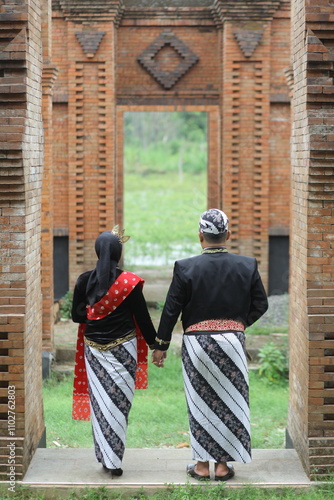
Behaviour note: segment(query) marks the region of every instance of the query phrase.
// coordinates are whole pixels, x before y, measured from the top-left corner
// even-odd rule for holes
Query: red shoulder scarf
[[[81,323],[78,328],[78,332],[74,373],[72,412],[72,418],[76,420],[90,420],[90,402],[88,390],[88,385],[84,354],[84,338],[86,323]],[[132,291],[139,282],[143,286],[144,280],[138,276],[128,271],[123,271],[100,301],[92,306],[87,306],[87,318],[95,320],[101,319],[114,311]],[[136,324],[137,342],[137,365],[135,389],[143,389],[147,388],[147,359],[148,347],[137,325]]]

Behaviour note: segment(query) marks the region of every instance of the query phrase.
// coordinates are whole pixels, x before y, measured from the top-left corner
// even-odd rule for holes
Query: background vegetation
[[[122,492],[116,491],[110,488],[103,487],[88,489],[78,489],[65,497],[59,491],[59,497],[56,491],[47,493],[47,498],[74,500],[221,500],[314,500],[333,500],[333,483],[315,485],[308,489],[287,487],[277,488],[270,488],[247,486],[236,488],[232,488],[224,484],[208,485],[201,485],[187,484],[183,486],[173,485],[160,490],[154,494],[151,492],[146,493],[141,489],[131,492]],[[0,488],[0,496],[1,500],[45,500],[45,496],[36,492],[36,488],[21,488],[18,486],[15,493],[9,492]]]
[[[125,247],[125,265],[169,265],[176,259],[196,253],[198,215],[206,209],[207,193],[207,114],[202,112],[127,112],[125,116],[124,175],[124,227],[131,238]]]

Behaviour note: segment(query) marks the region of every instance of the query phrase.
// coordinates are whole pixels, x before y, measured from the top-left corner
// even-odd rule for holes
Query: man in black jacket
[[[201,215],[199,223],[199,238],[202,248],[201,255],[176,261],[172,280],[162,314],[152,356],[153,364],[162,368],[171,339],[172,332],[180,313],[184,332],[182,348],[182,359],[185,390],[187,401],[193,459],[198,462],[187,466],[188,475],[199,480],[210,479],[209,462],[215,462],[214,478],[218,481],[225,481],[234,477],[234,469],[226,463],[232,461],[247,463],[251,460],[248,382],[248,373],[245,352],[245,329],[261,317],[268,308],[267,297],[258,271],[256,258],[230,254],[224,245],[230,236],[227,214],[218,209],[209,209]]]

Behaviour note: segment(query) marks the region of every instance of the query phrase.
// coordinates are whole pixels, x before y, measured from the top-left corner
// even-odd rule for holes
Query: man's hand
[[[163,367],[164,365],[164,358],[165,360],[167,356],[167,352],[161,350],[155,349],[152,354],[152,361],[155,366],[159,367]]]

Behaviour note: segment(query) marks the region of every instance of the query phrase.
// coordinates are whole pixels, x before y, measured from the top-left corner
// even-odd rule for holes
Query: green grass
[[[252,447],[259,449],[276,449],[285,447],[285,431],[287,423],[288,399],[289,395],[288,386],[288,382],[277,384],[270,384],[267,380],[260,378],[256,371],[250,370],[250,399],[251,421]]]
[[[294,489],[289,487],[283,488],[259,488],[248,486],[237,488],[230,488],[224,484],[210,485],[195,485],[189,484],[182,486],[170,486],[154,494],[150,493],[146,494],[143,489],[139,489],[131,493],[122,493],[103,487],[91,489],[82,489],[74,491],[65,497],[54,491],[53,497],[49,491],[47,498],[74,500],[220,500],[290,500],[333,500],[333,483],[316,485],[306,490],[302,489]],[[34,489],[24,488],[17,486],[15,492],[8,493],[4,487],[0,488],[0,500],[43,500],[45,497]]]
[[[281,333],[288,334],[289,329],[287,325],[281,325],[275,326],[273,329],[273,326],[269,326],[257,325],[256,323],[246,328],[248,329],[246,330],[247,335],[270,335],[274,333]]]
[[[199,253],[200,247],[197,236],[199,215],[206,209],[206,189],[207,181],[205,172],[198,174],[183,173],[182,181],[176,172],[168,172],[163,174],[156,173],[143,176],[129,173],[125,175],[124,225],[125,231],[132,238],[125,244],[124,251],[126,265],[133,265],[140,259],[146,258],[148,264],[152,265],[156,256],[158,256],[160,265],[170,264],[177,258]]]
[[[186,403],[183,388],[180,357],[171,350],[168,354],[164,369],[158,369],[149,363],[149,389],[136,391],[134,400],[129,419],[129,425],[126,444],[128,448],[146,447],[151,448],[184,446],[189,445],[189,439]],[[250,369],[250,394],[251,414],[252,448],[284,448],[285,429],[287,414],[288,392],[287,384],[272,385],[258,376],[256,372]],[[48,447],[92,447],[91,422],[75,421],[71,418],[72,376],[60,382],[52,379],[44,383],[44,405]],[[146,426],[149,417],[150,426]]]

